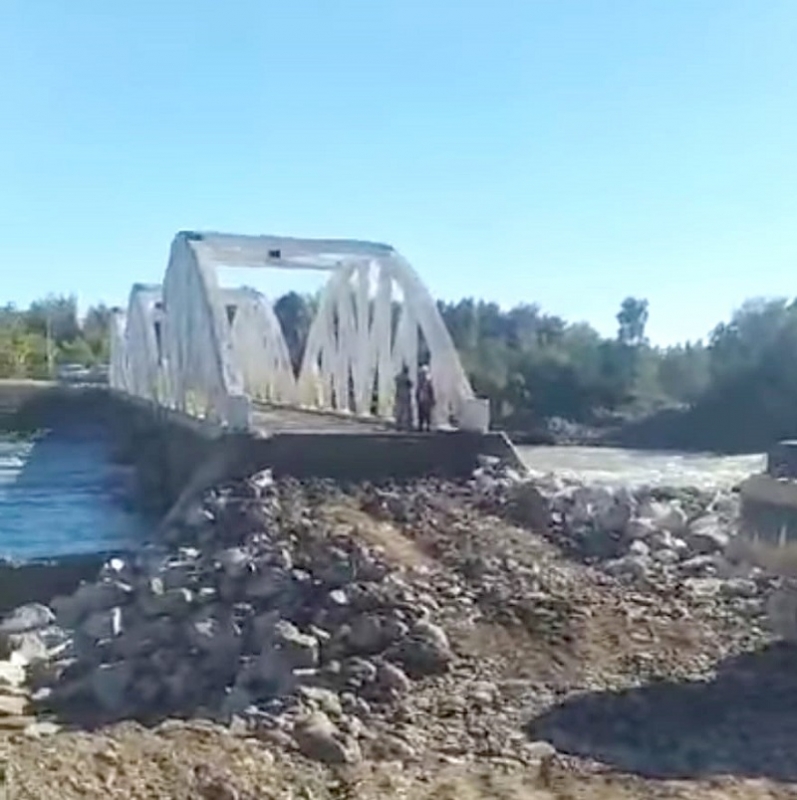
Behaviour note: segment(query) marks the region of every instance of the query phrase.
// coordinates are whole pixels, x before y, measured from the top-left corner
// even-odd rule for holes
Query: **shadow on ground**
[[[797,782],[797,647],[778,643],[759,651],[730,659],[722,664],[715,679],[708,682],[657,683],[622,691],[589,693],[568,700],[528,723],[530,737],[549,741],[561,752],[594,759],[622,770],[657,778],[693,778],[724,774]]]

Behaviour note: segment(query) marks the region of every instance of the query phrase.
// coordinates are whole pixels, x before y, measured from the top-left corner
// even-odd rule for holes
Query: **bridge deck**
[[[387,421],[364,419],[284,407],[278,407],[257,403],[253,409],[252,423],[255,430],[265,433],[350,433],[354,434],[381,433],[392,430],[392,426]]]

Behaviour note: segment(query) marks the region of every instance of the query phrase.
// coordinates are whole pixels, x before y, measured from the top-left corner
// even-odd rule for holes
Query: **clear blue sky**
[[[797,294],[797,0],[191,0],[3,0],[0,4],[0,298],[23,303],[47,291],[76,292],[84,305],[100,299],[123,304],[132,281],[160,281],[172,236],[180,229],[364,238],[390,242],[412,261],[435,295],[449,299],[473,295],[508,305],[524,300],[612,333],[619,301],[628,293],[650,298],[650,336],[659,343],[702,336],[747,296]]]

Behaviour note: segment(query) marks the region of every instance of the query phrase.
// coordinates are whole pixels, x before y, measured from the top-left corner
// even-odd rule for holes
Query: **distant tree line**
[[[571,323],[532,304],[520,304],[506,311],[493,303],[470,299],[437,304],[477,394],[489,398],[494,421],[513,430],[533,430],[554,417],[600,427],[620,421],[639,432],[640,440],[660,429],[679,446],[698,443],[710,447],[733,441],[736,448],[753,447],[764,441],[797,435],[797,302],[781,299],[747,300],[728,321],[717,325],[707,340],[667,347],[652,346],[645,335],[649,312],[648,301],[628,296],[618,307],[616,336],[605,338],[584,322]],[[75,297],[49,296],[21,310],[10,304],[0,308],[0,377],[47,377],[51,364],[76,363],[88,366],[108,361],[110,309],[102,304],[89,308],[83,319],[79,317]],[[317,304],[316,297],[287,293],[274,305],[297,371]]]
[[[617,415],[629,416],[648,414],[662,407],[694,402],[708,386],[711,348],[699,343],[666,348],[651,346],[645,334],[649,311],[647,300],[627,297],[617,313],[617,335],[606,339],[585,322],[569,323],[559,316],[543,313],[537,305],[521,304],[505,312],[493,303],[465,299],[454,304],[438,304],[477,393],[490,399],[493,417],[511,427],[524,430],[554,416],[585,424],[595,424]]]

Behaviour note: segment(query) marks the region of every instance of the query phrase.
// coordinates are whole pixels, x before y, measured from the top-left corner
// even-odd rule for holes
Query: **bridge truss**
[[[181,232],[174,238],[162,286],[136,284],[131,290],[127,311],[115,313],[112,329],[110,379],[113,388],[171,408],[233,426],[247,426],[253,402],[353,415],[393,418],[394,378],[405,364],[415,384],[419,363],[428,363],[436,396],[435,423],[443,424],[483,416],[436,304],[411,266],[390,246],[361,241],[296,239],[283,237]],[[330,273],[309,332],[298,375],[294,370],[285,336],[270,299],[252,289],[227,289],[219,286],[218,267],[237,267],[321,270]]]

